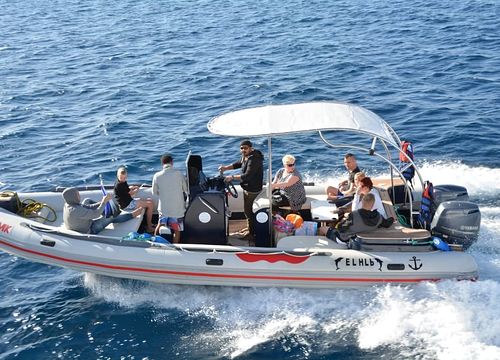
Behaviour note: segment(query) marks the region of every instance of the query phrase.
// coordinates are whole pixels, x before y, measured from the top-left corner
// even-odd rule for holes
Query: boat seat
[[[408,239],[415,240],[424,240],[430,238],[431,235],[430,232],[424,229],[414,229],[405,227],[395,222],[388,228],[379,228],[375,230],[367,232],[362,232],[357,234],[357,237],[368,240],[404,240]]]
[[[322,251],[332,249],[346,249],[346,245],[338,243],[329,239],[325,236],[307,236],[287,235],[281,238],[280,238],[275,248],[282,250],[305,251]]]
[[[396,222],[398,218],[396,213],[389,194],[387,188],[375,187],[378,191],[384,207],[384,209],[387,215],[387,217],[392,217]]]
[[[105,236],[117,236],[122,237],[126,235],[131,232],[137,232],[142,222],[145,211],[145,209],[143,209],[140,215],[125,222],[121,223],[111,223],[103,230],[98,234]],[[122,213],[126,213],[124,210]]]
[[[383,187],[375,187],[379,192],[384,208],[388,217],[392,217],[395,222],[388,228],[381,228],[368,232],[357,233],[357,237],[368,240],[380,240],[389,239],[394,240],[398,239],[403,240],[409,239],[416,240],[422,240],[427,239],[431,236],[429,231],[422,229],[413,229],[404,226],[398,222],[398,218],[391,200],[387,189]]]
[[[131,232],[137,232],[141,224],[145,212],[144,208],[142,212],[138,217],[134,218],[122,223],[111,223],[97,235],[102,236],[113,237],[117,237],[121,238],[127,235]],[[66,233],[73,234],[82,234],[72,230],[67,229],[62,222],[62,212],[58,214],[58,219],[61,219],[61,223],[59,225],[59,230]]]

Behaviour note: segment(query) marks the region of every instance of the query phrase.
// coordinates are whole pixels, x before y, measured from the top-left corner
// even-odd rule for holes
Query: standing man
[[[339,183],[338,187],[328,186],[326,190],[328,200],[335,200],[340,197],[349,196],[353,195],[356,191],[354,177],[356,173],[360,172],[355,156],[351,153],[347,153],[344,157],[344,164],[348,172],[348,179],[345,180]]]
[[[225,181],[228,182],[236,179],[240,181],[240,185],[244,192],[244,212],[247,222],[247,228],[241,230],[241,234],[245,239],[250,241],[254,239],[255,231],[255,221],[252,208],[254,200],[262,190],[263,182],[263,155],[260,151],[253,148],[251,141],[247,140],[243,140],[240,144],[241,159],[229,165],[224,166],[224,165],[219,166],[218,170],[222,173],[227,170],[236,169],[241,169],[241,175],[230,175],[225,177]]]
[[[175,244],[180,242],[181,231],[183,231],[183,219],[185,211],[185,194],[187,194],[187,185],[185,177],[177,170],[173,168],[173,160],[172,156],[168,154],[164,154],[161,158],[161,163],[164,168],[153,176],[152,189],[153,193],[159,196],[158,210],[160,218],[164,218],[165,222],[171,225],[174,235],[173,240]]]

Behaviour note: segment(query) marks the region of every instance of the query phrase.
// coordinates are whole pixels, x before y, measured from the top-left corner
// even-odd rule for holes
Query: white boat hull
[[[281,239],[277,248],[266,248],[201,245],[175,245],[164,246],[134,241],[122,241],[118,238],[87,235],[76,235],[36,231],[29,227],[37,222],[2,212],[1,216],[0,249],[17,256],[41,263],[69,268],[73,270],[129,279],[176,284],[259,287],[287,287],[320,288],[355,287],[387,283],[407,284],[422,281],[436,281],[444,279],[477,279],[477,265],[469,254],[462,252],[366,252],[351,250],[318,236],[293,236]]]

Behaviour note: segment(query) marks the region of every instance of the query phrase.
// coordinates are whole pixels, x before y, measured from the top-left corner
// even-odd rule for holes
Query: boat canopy
[[[272,183],[272,153],[271,138],[280,135],[318,131],[322,140],[331,147],[355,149],[368,152],[368,154],[376,156],[390,165],[391,173],[390,177],[392,182],[394,171],[398,174],[400,178],[404,179],[402,172],[407,168],[413,166],[423,189],[423,179],[418,169],[412,159],[408,157],[408,163],[403,167],[399,167],[392,161],[390,148],[395,149],[406,156],[400,147],[401,141],[393,129],[380,117],[374,113],[360,106],[341,102],[310,102],[296,104],[270,105],[245,109],[231,112],[214,118],[207,125],[209,131],[218,135],[240,137],[249,137],[264,136],[268,137],[269,159],[269,183]],[[323,136],[323,131],[344,131],[362,134],[372,138],[371,146],[367,149],[353,144],[333,144]],[[379,152],[375,151],[377,140],[382,143],[385,151]],[[405,190],[409,200],[411,191],[409,183],[405,181]],[[410,201],[410,212],[414,211]],[[271,203],[271,193],[269,193],[269,203]]]
[[[364,133],[399,149],[400,140],[393,129],[380,117],[374,113],[360,106],[339,102],[311,102],[307,103],[280,105],[270,105],[234,111],[217,117],[211,120],[207,126],[210,132],[218,135],[243,137],[266,136],[272,137],[277,135],[313,131],[351,131],[359,133]]]

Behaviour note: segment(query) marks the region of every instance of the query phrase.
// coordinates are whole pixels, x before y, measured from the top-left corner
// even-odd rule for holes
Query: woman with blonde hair
[[[271,190],[277,190],[279,189],[281,197],[281,201],[276,203],[274,207],[285,206],[290,206],[293,211],[298,211],[306,201],[306,194],[301,175],[296,168],[296,160],[293,155],[287,154],[282,158],[283,168],[278,170],[271,185]]]

